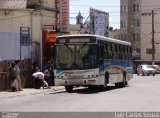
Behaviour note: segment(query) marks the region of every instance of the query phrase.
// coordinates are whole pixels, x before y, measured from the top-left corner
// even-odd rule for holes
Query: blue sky
[[[80,11],[82,15],[85,19],[83,21],[87,20],[86,19],[89,15],[89,9],[90,7],[98,9],[109,13],[109,20],[110,26],[112,26],[115,30],[115,28],[119,28],[120,26],[120,0],[70,0],[70,23],[75,25],[76,21],[75,17],[77,16],[79,11]]]

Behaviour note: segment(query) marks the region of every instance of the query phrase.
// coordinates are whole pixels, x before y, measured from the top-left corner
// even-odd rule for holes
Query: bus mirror
[[[52,52],[53,59],[56,52],[56,46],[55,45],[51,46]]]

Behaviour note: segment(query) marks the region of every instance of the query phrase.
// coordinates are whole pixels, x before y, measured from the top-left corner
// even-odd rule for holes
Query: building
[[[76,24],[81,24],[79,25],[83,26],[83,17],[79,11],[78,16],[76,16]]]
[[[120,32],[121,31],[117,29],[113,29],[113,27],[109,27],[109,14],[106,12],[91,8],[90,11],[90,16],[89,14],[88,19],[89,17],[91,22],[89,22],[87,18],[85,22],[83,22],[83,17],[79,11],[78,15],[76,17],[76,24],[70,24],[70,34],[95,34],[109,37],[119,39],[121,38],[119,38]],[[99,21],[95,23],[95,20]],[[96,28],[94,27],[98,27],[97,26],[101,28]],[[95,31],[97,32],[94,32]],[[99,33],[100,32],[102,33]]]
[[[160,19],[159,14],[160,16],[159,6],[156,5],[159,4],[160,4],[160,1],[158,0],[151,0],[153,1],[147,0],[142,0],[141,9],[141,60],[142,62],[145,61],[145,63],[153,64],[152,63],[160,64],[160,51],[159,53],[160,47],[160,29],[159,25],[160,23]],[[155,49],[155,55],[153,55],[154,51]],[[152,12],[153,10],[153,14],[152,16]],[[153,39],[154,37],[154,41]]]
[[[120,38],[121,40],[128,41],[132,43],[132,55],[134,60],[136,59],[140,59],[140,53],[141,55],[140,49],[140,45],[141,47],[140,42],[141,44],[140,39],[140,34],[141,36],[140,32],[141,28],[140,26],[141,14],[140,8],[141,4],[141,0],[121,0],[121,4],[120,13],[121,14],[120,19],[120,27],[121,31]]]
[[[0,51],[0,67],[1,73],[4,73],[4,76],[0,76],[0,78],[4,77],[5,78],[7,77],[7,69],[10,63],[11,62],[15,60],[21,60],[23,67],[22,67],[25,71],[25,76],[23,76],[24,87],[29,86],[31,86],[31,83],[27,84],[26,83],[26,78],[30,78],[31,80],[31,77],[27,77],[27,75],[32,75],[27,73],[31,73],[31,65],[33,61],[34,61],[38,62],[41,69],[42,69],[43,62],[44,63],[53,56],[52,51],[51,53],[52,48],[51,46],[53,45],[55,41],[55,37],[59,35],[68,34],[69,32],[69,1],[67,0],[1,0],[0,3],[0,46],[1,44]],[[7,89],[4,83],[8,83],[6,81],[2,82],[2,80],[6,80],[8,79],[0,79],[0,90],[4,90]]]
[[[84,19],[83,16],[82,17],[81,13],[80,11],[76,17],[76,24],[70,24],[70,34],[89,34],[90,32],[90,22],[87,21],[87,19],[84,23],[83,20]]]
[[[69,27],[70,33],[71,34],[79,34],[81,31],[82,25],[83,27],[83,17],[80,12],[80,10],[78,14],[76,17],[76,24],[71,24],[69,25],[70,29]]]
[[[122,30],[118,29],[112,29],[114,30],[109,30],[109,32],[111,32],[111,33],[110,37],[116,39],[120,40],[120,31]]]
[[[160,29],[157,24],[158,24],[159,19],[160,20],[158,16],[158,7],[156,4],[160,3],[160,1],[156,0],[151,1],[149,0],[121,0],[121,6],[120,10],[121,14],[120,21],[120,29],[121,27],[120,39],[123,40],[128,41],[132,43],[132,55],[135,66],[135,67],[141,63],[147,63],[151,64],[152,62],[152,47],[153,49],[152,40],[152,31],[153,33],[152,26],[152,11],[153,9],[156,14],[154,16],[154,23],[153,23],[155,27],[154,28],[155,32],[154,35],[155,39],[154,43],[155,47],[155,50],[159,50],[158,46],[159,42],[160,39],[158,39],[159,35],[158,32]],[[160,60],[160,58],[158,52],[158,51],[155,51],[155,60],[157,64]]]

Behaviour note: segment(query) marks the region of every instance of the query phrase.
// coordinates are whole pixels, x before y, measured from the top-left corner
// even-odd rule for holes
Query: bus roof
[[[131,46],[131,43],[129,42],[116,39],[111,38],[98,35],[86,34],[77,34],[73,35],[67,35],[57,36],[57,38],[68,37],[72,37],[83,36],[87,36],[101,38],[99,39],[97,40],[102,40],[116,43],[127,45]]]

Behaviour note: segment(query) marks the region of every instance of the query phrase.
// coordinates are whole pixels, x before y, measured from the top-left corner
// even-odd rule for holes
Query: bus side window
[[[120,61],[120,54],[121,52],[120,45],[118,45],[118,58]]]
[[[127,46],[128,50],[128,59],[131,60],[131,53],[130,48],[131,47]]]
[[[122,60],[125,60],[125,48],[122,44]]]
[[[110,52],[111,54],[110,45],[108,41],[105,45],[106,55],[107,56],[104,58],[109,59],[111,58]]]
[[[120,55],[120,59],[123,60],[124,60],[124,54],[123,49],[123,45],[120,45],[120,51],[121,49]]]
[[[127,60],[129,59],[129,47],[127,45],[126,48]]]
[[[109,43],[110,49],[110,59],[114,58],[113,57],[113,54],[112,43]]]
[[[120,57],[120,46],[121,45],[117,44],[117,58],[119,61]]]
[[[126,55],[127,57],[126,52],[126,46],[123,46],[124,58],[125,61],[127,59]]]
[[[127,50],[127,46],[124,46],[124,59],[127,60],[128,58]]]
[[[115,59],[118,59],[118,44],[115,44],[115,52],[114,50]]]
[[[99,48],[99,52],[100,58],[104,58],[104,46],[103,42],[100,42]]]
[[[108,58],[109,59],[111,59],[111,54],[110,43],[108,41],[107,46]]]
[[[107,59],[108,57],[107,47],[107,43],[105,43],[104,46],[104,58]]]
[[[115,45],[116,44],[112,43],[112,59],[115,59]]]
[[[99,66],[102,66],[103,65],[104,57],[104,43],[103,42],[99,42]]]
[[[130,61],[132,58],[131,47],[129,47],[129,55],[130,59],[129,57]]]

